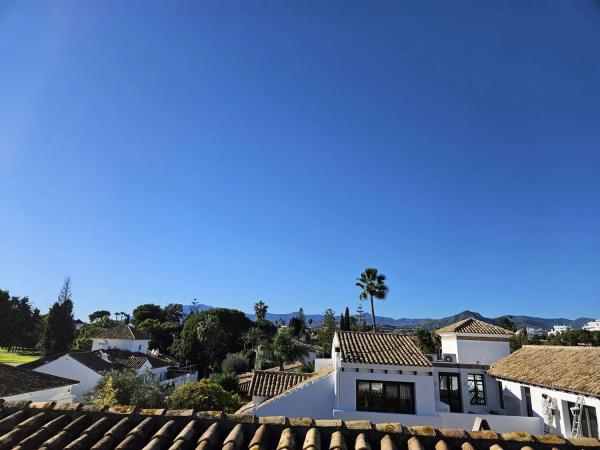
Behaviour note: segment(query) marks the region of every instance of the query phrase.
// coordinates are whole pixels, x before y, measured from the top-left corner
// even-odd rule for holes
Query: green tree
[[[71,284],[70,279],[68,276],[65,280],[57,301],[53,305],[49,311],[43,337],[43,351],[45,355],[49,355],[67,352],[70,350],[74,339],[74,332],[73,303],[71,299]]]
[[[337,326],[335,316],[335,312],[331,309],[327,309],[324,314],[323,322],[319,328],[317,334],[317,340],[319,344],[324,350],[326,356],[330,356],[333,339],[336,331]]]
[[[350,331],[351,329],[351,324],[352,324],[348,307],[346,307],[344,313],[341,317],[340,324],[340,330],[345,331]]]
[[[384,300],[387,296],[389,290],[385,283],[386,278],[384,274],[379,274],[377,268],[366,268],[364,272],[360,276],[355,284],[355,285],[361,289],[359,297],[361,301],[370,299],[373,330],[373,332],[376,332],[376,322],[373,299]]]
[[[415,336],[417,344],[423,353],[435,354],[439,354],[441,350],[441,341],[439,335],[434,331],[429,331],[420,327],[417,331]]]
[[[229,413],[235,412],[243,403],[239,395],[228,392],[219,385],[208,379],[203,379],[197,382],[188,383],[175,389],[170,397],[169,407],[175,409],[195,409],[201,411],[223,411]]]
[[[240,374],[246,372],[250,369],[250,363],[247,357],[243,353],[240,352],[236,353],[231,353],[227,354],[221,365],[222,372],[228,372],[236,374]]]
[[[168,322],[177,323],[181,323],[185,315],[182,304],[170,303],[163,308],[164,320]]]
[[[268,308],[268,307],[263,301],[259,301],[254,304],[254,309],[255,317],[257,322],[261,321],[266,320],[266,316]]]
[[[110,311],[104,310],[100,310],[94,312],[89,315],[89,318],[90,322],[94,322],[105,319],[110,319],[111,314]]]
[[[519,349],[524,345],[529,344],[529,341],[526,329],[523,328],[514,334],[510,339],[510,349],[511,353]]]
[[[185,320],[181,334],[172,347],[173,353],[182,364],[191,363],[200,365],[200,373],[206,373],[209,367],[216,370],[227,354],[242,351],[244,344],[242,337],[253,325],[243,312],[235,310],[222,308],[212,308],[196,314],[190,314]]]
[[[285,364],[303,360],[309,351],[309,347],[295,338],[293,332],[290,328],[280,328],[274,338],[272,343],[261,347],[259,353],[260,355],[259,360],[262,362],[272,362],[279,366],[279,370],[283,371]]]
[[[499,318],[498,323],[499,326],[508,330],[512,331],[516,331],[516,329],[514,323],[511,319],[510,316],[503,316]]]
[[[166,322],[155,319],[146,319],[137,325],[137,328],[150,337],[149,348],[152,349],[157,349],[162,353],[168,353],[170,348],[173,343],[175,337],[179,332],[181,327],[178,322]]]
[[[236,374],[232,372],[222,371],[224,372],[219,372],[213,375],[210,379],[213,382],[217,384],[227,391],[232,392],[237,392],[239,389],[239,383],[238,378]]]
[[[133,314],[132,323],[136,326],[145,320],[152,319],[160,321],[164,321],[165,317],[164,312],[160,306],[155,304],[142,304],[137,307],[133,310]]]
[[[92,337],[107,329],[111,328],[117,325],[119,323],[107,317],[102,317],[102,318],[83,326],[76,335],[73,345],[75,349],[82,351],[90,351],[92,346]]]

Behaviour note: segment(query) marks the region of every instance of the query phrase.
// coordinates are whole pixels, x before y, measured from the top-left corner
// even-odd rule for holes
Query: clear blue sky
[[[260,1],[226,2],[71,1],[35,2],[16,0],[0,4],[0,287],[29,298],[44,311],[55,300],[65,275],[71,275],[77,316],[84,317],[93,310],[127,311],[142,302],[199,302],[248,310],[258,298],[267,302],[272,312],[355,308],[358,302],[354,279],[365,266],[376,266],[388,276],[391,297],[375,311],[393,317],[441,317],[467,308],[492,316],[507,313],[557,317],[600,316],[600,3],[584,1],[441,2]]]

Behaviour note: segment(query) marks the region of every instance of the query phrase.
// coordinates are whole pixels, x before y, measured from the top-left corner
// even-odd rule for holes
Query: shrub
[[[222,371],[236,374],[240,374],[249,371],[250,365],[248,358],[241,353],[230,353],[226,355],[226,356],[221,365]]]
[[[147,408],[152,408],[165,407],[166,401],[167,389],[161,386],[158,382],[145,380],[144,376],[138,374],[132,370],[121,371],[111,370],[104,375],[97,383],[96,386],[84,395],[84,403],[113,406],[118,405],[129,405]]]
[[[210,380],[219,385],[224,389],[231,392],[237,392],[239,387],[238,379],[236,374],[232,372],[221,372],[214,375]]]
[[[170,407],[177,409],[189,409],[193,408],[200,411],[221,410],[230,413],[235,412],[242,404],[240,396],[226,391],[222,387],[208,379],[203,379],[197,382],[188,383],[175,389],[170,398]]]

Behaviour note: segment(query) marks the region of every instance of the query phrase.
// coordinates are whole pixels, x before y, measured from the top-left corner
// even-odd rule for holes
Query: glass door
[[[450,412],[462,412],[462,406],[460,384],[460,375],[457,373],[439,373],[439,390],[440,400],[450,406]]]

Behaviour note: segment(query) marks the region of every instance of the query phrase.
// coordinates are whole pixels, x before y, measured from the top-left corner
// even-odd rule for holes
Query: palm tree
[[[268,307],[263,301],[259,301],[254,304],[254,308],[255,316],[256,320],[259,321],[265,320]]]
[[[378,270],[375,268],[366,268],[364,272],[362,272],[355,285],[362,289],[359,296],[360,300],[366,300],[370,297],[372,317],[373,331],[374,333],[376,330],[376,322],[374,310],[374,305],[373,298],[383,300],[387,297],[389,289],[385,284],[386,277],[382,274],[378,274]]]

